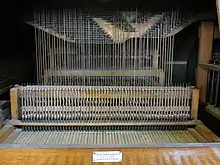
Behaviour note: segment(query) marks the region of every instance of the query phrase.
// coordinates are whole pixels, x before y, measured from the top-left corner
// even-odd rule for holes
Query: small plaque
[[[97,151],[93,152],[93,162],[122,162],[122,152],[120,151]]]

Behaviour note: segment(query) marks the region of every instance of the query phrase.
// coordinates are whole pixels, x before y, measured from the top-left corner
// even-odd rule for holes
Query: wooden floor
[[[220,148],[203,147],[205,148],[156,148],[134,149],[76,149],[72,148],[68,149],[63,149],[59,148],[55,149],[54,148],[48,149],[26,149],[22,148],[12,149],[0,149],[0,164],[3,165],[65,165],[90,165],[94,164],[103,165],[107,165],[111,164],[116,165],[120,164],[125,165],[218,165],[220,161]],[[106,150],[122,151],[123,155],[123,161],[120,163],[92,163],[92,152]]]

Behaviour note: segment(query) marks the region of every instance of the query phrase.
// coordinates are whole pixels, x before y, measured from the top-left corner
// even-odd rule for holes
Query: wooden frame
[[[199,36],[199,51],[198,62],[196,80],[196,86],[200,91],[200,100],[203,102],[207,101],[206,100],[206,88],[208,71],[200,66],[199,64],[202,63],[209,63],[210,58],[211,60],[212,50],[213,41],[214,29],[214,23],[212,22],[202,22],[200,27]]]
[[[80,164],[84,165],[94,164],[92,159],[92,155],[94,151],[121,151],[123,155],[123,161],[115,164],[138,164],[142,165],[149,164],[156,164],[161,165],[169,163],[175,164],[177,160],[174,156],[175,156],[177,152],[183,154],[180,160],[182,163],[186,158],[186,154],[189,152],[196,152],[200,154],[199,159],[204,159],[204,164],[209,164],[210,160],[206,158],[209,156],[215,156],[216,153],[209,147],[212,145],[206,142],[219,142],[220,139],[199,121],[197,119],[198,111],[199,93],[199,89],[192,89],[191,93],[192,101],[191,121],[187,123],[150,123],[144,124],[149,126],[156,125],[166,125],[170,126],[175,125],[180,125],[191,126],[188,130],[190,133],[199,143],[190,144],[190,145],[184,143],[181,149],[179,144],[169,144],[148,146],[149,145],[143,146],[133,145],[128,147],[124,146],[110,145],[112,146],[98,145],[87,146],[79,145],[71,145],[67,148],[62,145],[60,147],[55,145],[51,148],[50,145],[44,145],[43,149],[40,145],[20,145],[0,144],[0,155],[3,157],[0,160],[0,164],[7,164],[13,161],[13,164],[45,164],[50,165],[60,163],[73,164]],[[27,125],[30,126],[44,126],[48,124],[44,123],[39,124],[23,123],[18,120],[19,110],[19,101],[18,97],[19,87],[16,87],[11,90],[12,108],[11,110],[14,115],[13,119],[10,122],[11,125],[4,126],[0,131],[0,143],[4,142],[10,135],[14,131],[14,127],[17,126]],[[72,123],[68,124],[62,124],[58,126],[78,126],[80,123]],[[216,159],[212,159],[211,163],[220,161],[220,160],[216,155]],[[196,147],[201,143],[205,143],[207,145],[202,147]],[[133,125],[145,125],[142,123],[133,123]],[[196,154],[191,154],[187,156],[193,156],[194,159]],[[218,148],[213,148],[219,150],[220,150],[220,143]],[[57,126],[57,124],[49,124],[53,126]],[[110,164],[108,163],[98,163],[101,164]],[[200,156],[203,154],[204,158]],[[116,123],[115,125],[121,125]],[[89,126],[86,123],[85,126]],[[176,147],[171,147],[173,145]],[[169,157],[169,160],[166,159]]]
[[[10,124],[16,126],[60,126],[79,126],[77,125],[84,126],[90,126],[105,125],[107,124],[105,123],[23,123],[23,122],[19,120],[19,110],[20,104],[19,106],[19,101],[18,94],[19,88],[18,86],[16,87],[11,89],[10,93],[11,101],[11,109],[12,119],[10,120]],[[199,90],[197,89],[191,89],[191,96],[192,100],[191,107],[191,121],[185,122],[173,122],[151,123],[145,123],[141,122],[137,123],[110,123],[106,125],[110,126],[118,126],[116,125],[125,126],[138,125],[149,126],[158,125],[156,126],[175,125],[186,125],[190,126],[191,125],[195,125],[197,120],[198,114],[199,94]],[[149,96],[149,98],[151,97],[153,96]]]
[[[191,118],[192,120],[188,122],[184,122],[176,123],[178,122],[170,123],[133,123],[129,124],[125,123],[109,123],[108,126],[123,126],[134,125],[157,126],[169,126],[178,125],[191,126],[195,127],[195,129],[191,129],[191,128],[188,129],[191,134],[200,142],[204,142],[204,139],[211,141],[211,142],[220,141],[218,137],[213,133],[199,121],[197,120],[198,112],[199,94],[199,90],[197,89],[192,89],[191,91],[192,105],[191,114]],[[59,123],[61,124],[53,123],[38,123],[40,124],[32,123],[23,123],[19,120],[18,120],[18,116],[14,116],[17,117],[17,118],[12,119],[10,122],[11,125],[16,126],[80,126],[93,126],[102,125],[102,123]],[[11,95],[12,99],[13,97],[12,104],[15,108],[11,110],[13,111],[18,112],[15,110],[17,110],[19,106],[17,95],[18,97],[18,87],[17,87],[13,90],[12,88],[12,97]],[[107,123],[103,123],[104,126]],[[16,93],[16,97],[15,96]]]
[[[198,112],[199,100],[199,90],[197,89],[193,89],[192,92],[192,100],[191,115],[191,119],[193,120],[197,120],[198,116]]]

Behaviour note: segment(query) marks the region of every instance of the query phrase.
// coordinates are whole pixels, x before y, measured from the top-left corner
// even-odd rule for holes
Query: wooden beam
[[[199,66],[204,69],[209,70],[220,72],[220,66],[218,65],[211,64],[205,63],[199,63]]]
[[[12,119],[18,119],[19,117],[19,108],[18,99],[19,101],[18,96],[18,88],[16,87],[12,88],[10,91],[10,95],[11,109],[11,113]]]
[[[38,123],[23,123],[22,121],[18,120],[13,120],[13,119],[9,121],[10,124],[14,126],[173,126],[171,125],[176,126],[176,125],[183,126],[192,126],[197,124],[198,123],[197,120],[194,120],[186,122],[160,122],[162,123],[156,122],[148,123],[144,122],[134,123],[79,123],[81,122],[77,123],[48,123],[44,122]]]
[[[198,117],[198,112],[199,98],[199,90],[198,89],[194,89],[193,91],[192,89],[192,103],[191,118],[192,120],[196,120]]]
[[[214,23],[212,22],[202,22],[200,27],[199,38],[199,51],[198,62],[196,80],[196,86],[200,91],[200,100],[203,102],[207,101],[206,100],[206,88],[208,71],[200,66],[199,63],[209,63],[210,58],[211,60],[212,52],[213,39],[214,27]]]

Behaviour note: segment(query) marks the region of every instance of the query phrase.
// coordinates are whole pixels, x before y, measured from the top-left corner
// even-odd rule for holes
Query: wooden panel
[[[12,119],[18,119],[18,115],[19,117],[18,113],[19,113],[18,110],[19,112],[18,105],[19,107],[18,102],[18,88],[12,88],[10,91],[10,95],[11,109],[11,113]]]
[[[211,58],[212,52],[213,38],[214,28],[214,24],[211,22],[202,22],[201,24],[199,36],[199,52],[198,63],[209,63],[209,61]],[[206,83],[207,77],[207,73],[208,71],[206,69],[202,68],[198,65],[197,70],[196,81],[196,85],[197,87],[200,91],[200,100],[204,102],[206,101],[206,87],[207,81]]]
[[[13,126],[4,126],[0,131],[0,143],[1,143],[6,139],[7,139],[9,135],[13,132],[14,128]]]
[[[196,120],[198,116],[198,112],[199,98],[199,90],[198,89],[194,89],[192,92],[192,103],[191,118],[194,120]]]
[[[157,148],[123,149],[72,149],[57,148],[45,149],[33,149],[31,148],[27,149],[23,148],[11,149],[0,149],[0,153],[1,157],[0,162],[1,165],[22,165],[31,165],[55,165],[53,164],[66,165],[108,165],[112,164],[117,165],[172,165],[180,164],[185,165],[200,165],[219,164],[220,160],[219,156],[220,148],[203,147],[205,148]],[[92,163],[92,151],[122,151],[123,155],[123,161],[120,163]]]
[[[207,141],[212,142],[220,142],[220,138],[216,135],[203,124],[201,123],[197,125],[196,126],[195,128],[198,133],[204,137]]]

